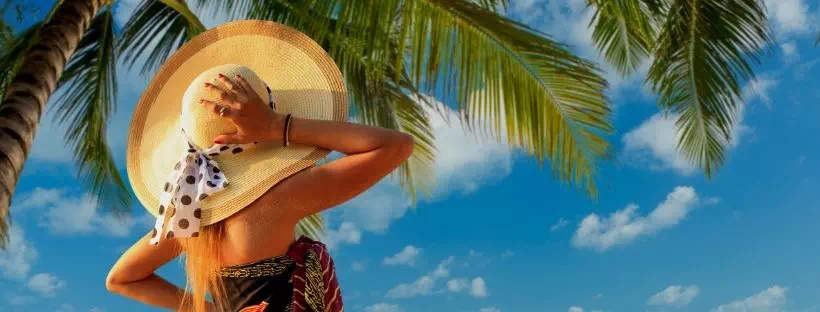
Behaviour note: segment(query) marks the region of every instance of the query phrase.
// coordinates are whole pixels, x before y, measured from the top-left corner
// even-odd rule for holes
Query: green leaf
[[[765,9],[759,0],[732,0],[718,1],[696,0],[676,0],[671,2],[665,22],[660,33],[654,62],[649,70],[648,79],[653,88],[660,96],[659,103],[665,112],[675,114],[678,118],[676,123],[680,136],[678,145],[684,156],[692,163],[701,167],[709,178],[724,161],[727,147],[731,141],[736,122],[737,106],[741,105],[742,97],[740,82],[754,79],[754,74],[749,62],[758,63],[764,47],[771,41],[771,34],[766,25]]]
[[[76,51],[69,61],[61,77],[59,89],[61,93],[54,105],[60,123],[68,122],[66,140],[73,148],[80,176],[88,185],[92,193],[98,196],[101,206],[116,212],[130,211],[132,200],[130,192],[119,173],[106,139],[107,122],[115,109],[117,100],[116,59],[115,49],[117,42],[114,31],[113,15],[110,5],[92,20],[91,24],[81,40]]]
[[[322,240],[324,233],[324,216],[320,213],[316,213],[300,220],[296,226],[295,235],[298,237],[302,235],[309,237],[315,240]]]
[[[13,33],[13,31],[8,25],[4,25],[9,36],[2,45],[2,56],[0,56],[0,68],[11,69],[3,71],[0,75],[0,94],[5,94],[6,87],[22,64],[23,58],[33,44],[37,42],[40,30],[43,25],[42,21],[33,24],[18,34]],[[59,6],[60,0],[49,11],[44,20],[49,20]],[[32,13],[38,10],[23,6],[23,11]],[[7,1],[3,10],[7,9],[11,2]]]
[[[434,169],[435,151],[433,133],[425,107],[432,109],[431,101],[421,94],[406,74],[398,71],[394,65],[401,62],[404,55],[403,50],[396,41],[388,43],[391,49],[377,53],[387,53],[390,58],[383,59],[370,57],[374,52],[368,49],[366,41],[349,34],[364,32],[359,29],[352,29],[355,25],[343,24],[316,11],[307,3],[288,3],[288,1],[253,2],[248,18],[272,20],[290,25],[305,32],[313,38],[325,38],[319,42],[329,53],[341,70],[346,81],[355,117],[364,124],[402,131],[415,137],[414,152],[409,161],[402,165],[398,172],[399,181],[410,197],[415,201],[418,191],[428,195],[434,184]]]
[[[597,0],[595,4],[595,13],[591,22],[591,27],[593,28],[592,39],[598,49],[603,55],[606,61],[611,64],[623,76],[631,75],[649,55],[653,46],[656,32],[650,19],[650,13],[641,0]]]
[[[227,13],[230,19],[243,18],[247,18],[250,12],[252,7],[258,4],[258,0],[219,0],[215,1],[211,0],[196,0],[196,6],[200,12],[206,12],[213,17]],[[262,1],[262,3],[270,3],[274,1]]]
[[[417,80],[423,76],[427,90],[441,90],[442,98],[455,100],[464,122],[471,128],[492,128],[498,139],[506,138],[510,145],[518,147],[532,155],[540,162],[549,161],[556,179],[584,187],[590,195],[597,195],[595,178],[598,160],[609,155],[609,145],[603,136],[611,132],[609,102],[604,93],[607,85],[598,68],[592,63],[574,55],[564,46],[525,25],[462,1],[419,1],[403,6],[404,18],[412,18],[408,39],[412,43],[409,56],[411,71]]]
[[[123,27],[120,43],[117,51],[129,70],[137,63],[144,61],[141,74],[152,73],[162,65],[171,54],[196,35],[205,30],[198,18],[188,9],[184,2],[174,1],[175,6],[171,7],[160,1],[141,1],[133,14]]]
[[[43,23],[36,23],[11,39],[3,46],[3,53],[0,57],[0,68],[6,68],[11,70],[3,71],[0,75],[0,94],[5,94],[6,88],[14,76],[21,65],[22,61],[28,50],[37,40],[39,30]]]
[[[609,103],[604,94],[606,83],[595,65],[570,53],[566,47],[552,40],[545,35],[504,17],[474,1],[414,1],[384,0],[379,2],[315,0],[311,1],[257,1],[257,5],[278,6],[277,10],[256,10],[260,14],[300,29],[319,42],[329,42],[328,51],[342,67],[366,64],[367,84],[359,83],[358,88],[379,86],[378,79],[388,79],[389,83],[398,86],[405,69],[411,85],[422,93],[433,94],[458,107],[461,119],[468,128],[487,127],[501,130],[501,124],[506,124],[505,132],[495,131],[499,140],[504,136],[511,145],[520,147],[542,161],[549,160],[556,176],[561,180],[583,185],[590,194],[596,194],[594,178],[598,159],[608,156],[609,145],[602,137],[611,132]],[[344,27],[326,27],[321,19],[332,19]],[[362,53],[339,51],[355,45]],[[343,69],[346,78],[351,80],[350,69]]]
[[[371,84],[362,74],[367,72],[347,76],[348,84],[352,90],[354,88],[358,91],[352,94],[354,108],[358,112],[357,117],[364,124],[401,131],[414,137],[414,151],[409,160],[402,164],[398,171],[398,176],[402,189],[406,191],[411,199],[415,202],[419,190],[425,195],[429,195],[435,183],[434,167],[436,150],[433,130],[427,110],[420,104],[427,102],[418,92],[414,92],[405,75],[404,86],[398,86],[385,79],[378,81],[381,83]]]

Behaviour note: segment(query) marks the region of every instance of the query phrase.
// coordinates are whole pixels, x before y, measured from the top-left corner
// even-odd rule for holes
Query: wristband
[[[292,120],[292,116],[291,114],[287,114],[285,118],[284,128],[283,139],[283,146],[288,147],[290,144],[289,139],[290,125]]]

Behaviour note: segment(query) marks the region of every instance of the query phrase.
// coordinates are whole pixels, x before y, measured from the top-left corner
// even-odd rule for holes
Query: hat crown
[[[266,84],[248,67],[236,64],[223,64],[203,72],[194,79],[188,87],[183,96],[180,124],[190,140],[200,148],[206,148],[213,145],[213,139],[218,135],[235,132],[237,130],[234,124],[228,119],[217,114],[207,106],[200,103],[200,99],[210,100],[221,106],[221,100],[218,92],[205,87],[205,83],[209,82],[221,87],[225,88],[218,79],[218,74],[222,73],[235,83],[237,75],[241,75],[262,100],[267,102],[268,94]]]

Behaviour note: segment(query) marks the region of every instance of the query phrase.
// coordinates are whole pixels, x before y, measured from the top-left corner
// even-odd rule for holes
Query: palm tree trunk
[[[49,98],[54,90],[68,60],[70,59],[93,17],[106,0],[64,0],[49,21],[43,26],[39,40],[28,52],[20,69],[8,86],[6,96],[0,104],[0,249],[4,248],[8,239],[9,208],[16,185],[30,149],[42,115],[45,110]]]

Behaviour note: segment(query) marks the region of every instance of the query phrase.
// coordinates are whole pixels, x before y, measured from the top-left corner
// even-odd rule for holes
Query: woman
[[[175,53],[152,80],[138,104],[129,133],[128,152],[129,179],[140,202],[158,218],[154,229],[125,252],[109,273],[106,283],[108,290],[153,306],[182,311],[343,311],[332,261],[321,243],[305,237],[294,237],[296,223],[344,202],[365,191],[404,162],[412,152],[413,139],[405,133],[347,123],[347,101],[340,72],[320,47],[301,33],[273,22],[243,21],[223,25],[198,36]],[[180,255],[184,256],[189,291],[182,290],[155,274],[155,270]],[[347,155],[322,165],[313,164],[332,150]]]

